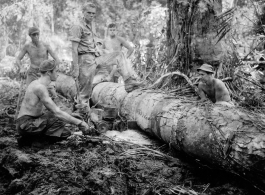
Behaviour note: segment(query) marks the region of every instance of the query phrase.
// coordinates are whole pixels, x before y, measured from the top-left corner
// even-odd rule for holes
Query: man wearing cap
[[[90,133],[90,129],[88,125],[83,121],[76,118],[61,110],[56,105],[50,97],[48,91],[47,87],[51,82],[56,80],[57,76],[56,63],[52,60],[44,60],[40,65],[39,69],[41,74],[40,78],[31,82],[26,90],[25,96],[22,103],[16,122],[16,127],[18,132],[21,137],[18,141],[19,143],[28,144],[24,142],[34,137],[43,137],[62,138],[66,138],[71,135],[71,131],[65,125],[68,123],[72,124],[77,125],[80,130],[85,134]],[[44,106],[49,112],[43,113]]]
[[[200,80],[198,87],[198,91],[199,95],[200,96],[202,101],[207,100],[208,97],[213,103],[219,103],[226,102],[232,105],[234,105],[233,104],[230,97],[229,92],[224,83],[220,80],[213,77],[214,72],[212,66],[208,64],[204,64],[199,68],[197,69],[201,77]]]
[[[26,71],[22,68],[21,61],[27,53],[28,55],[31,63],[28,71],[27,72],[26,86],[27,86],[34,80],[38,79],[39,75],[40,77],[39,71],[39,67],[42,62],[47,59],[48,59],[48,54],[50,54],[52,58],[56,61],[56,64],[59,64],[59,60],[57,56],[48,44],[44,43],[41,41],[39,39],[40,32],[38,28],[34,27],[30,27],[28,33],[31,39],[31,42],[25,44],[16,59],[16,62],[21,73],[22,74]]]

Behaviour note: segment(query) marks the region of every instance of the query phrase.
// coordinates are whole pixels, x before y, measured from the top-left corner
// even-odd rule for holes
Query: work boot
[[[125,85],[125,89],[127,93],[133,92],[132,91],[144,86],[144,82],[140,82],[135,79],[135,78],[130,77],[124,81]]]

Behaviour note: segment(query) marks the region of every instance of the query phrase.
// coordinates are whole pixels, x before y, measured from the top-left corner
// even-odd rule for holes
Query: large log
[[[205,104],[200,104],[195,101],[189,100],[185,98],[172,98],[165,94],[156,92],[151,90],[137,90],[127,94],[121,84],[111,83],[99,83],[93,90],[92,101],[97,104],[107,104],[119,107],[121,115],[125,116],[129,120],[136,120],[141,129],[155,136],[169,144],[179,151],[182,151],[198,160],[209,164],[241,176],[251,182],[256,187],[265,192],[265,126],[265,116],[262,114],[253,113],[242,108],[232,107],[234,108],[209,103]]]

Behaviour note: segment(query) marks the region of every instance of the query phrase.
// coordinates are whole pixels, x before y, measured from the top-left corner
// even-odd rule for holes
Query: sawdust
[[[129,142],[134,144],[143,145],[152,145],[152,141],[142,133],[140,131],[136,130],[132,130],[128,129],[128,130],[120,132],[119,131],[111,130],[113,131],[108,131],[104,134],[108,137],[111,138],[116,141],[124,141]]]

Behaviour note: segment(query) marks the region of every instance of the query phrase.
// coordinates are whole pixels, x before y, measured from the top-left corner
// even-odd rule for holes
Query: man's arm
[[[57,66],[60,62],[59,58],[58,57],[55,53],[51,48],[50,45],[46,44],[48,45],[46,45],[47,49],[48,52],[55,61],[55,62]]]
[[[24,46],[23,47],[16,59],[16,64],[19,69],[20,71],[21,69],[21,65],[22,67],[21,61],[24,57],[27,52],[26,45]]]
[[[72,51],[73,65],[72,63],[73,67],[73,75],[71,75],[75,78],[77,78],[79,75],[79,71],[78,56],[78,50],[77,50],[79,43],[72,41]]]
[[[203,87],[204,84],[201,82],[199,82],[198,89],[198,93],[202,101],[203,100],[207,100],[207,98],[203,90],[204,85]]]
[[[123,46],[128,49],[127,54],[127,56],[125,57],[129,58],[133,52],[134,50],[134,49],[126,40],[121,37],[117,37],[120,42],[121,42],[122,46]]]
[[[215,93],[216,102],[221,101],[227,101],[227,102],[231,101],[230,95],[228,90],[226,86],[225,87],[225,83],[218,79],[216,79],[215,84],[216,91],[215,89],[215,91],[216,95]]]
[[[48,90],[43,86],[41,84],[35,91],[36,96],[37,96],[47,109],[52,112],[55,116],[62,120],[63,120],[72,124],[78,125],[83,122],[82,121],[73,117],[67,113],[61,110],[60,109],[52,100],[49,96]]]

